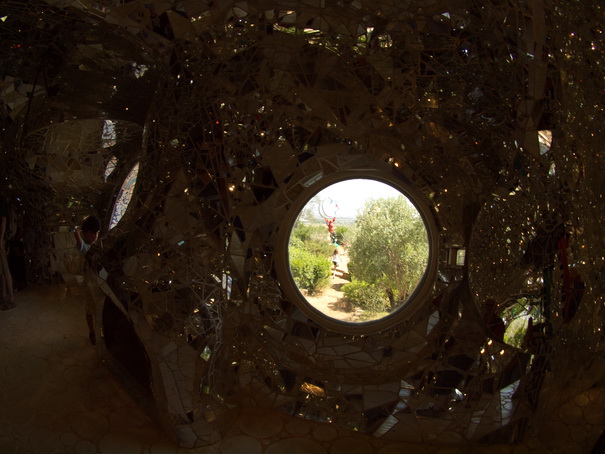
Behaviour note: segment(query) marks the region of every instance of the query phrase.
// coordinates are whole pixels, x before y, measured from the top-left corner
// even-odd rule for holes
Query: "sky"
[[[337,217],[355,217],[363,206],[368,199],[399,197],[402,193],[389,185],[375,180],[363,179],[353,179],[336,183],[319,192],[318,194],[322,200],[332,199],[338,206]],[[330,208],[331,203],[327,202],[323,205],[327,212]]]

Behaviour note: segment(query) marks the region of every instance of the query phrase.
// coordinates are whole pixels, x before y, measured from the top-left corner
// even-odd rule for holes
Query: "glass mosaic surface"
[[[0,96],[2,191],[14,202],[14,223],[21,223],[28,246],[32,283],[67,282],[68,227],[95,213],[108,225],[122,185],[135,164],[140,163],[136,186],[120,221],[90,250],[99,288],[97,324],[104,329],[102,316],[115,308],[133,327],[149,377],[149,391],[164,427],[184,448],[211,445],[226,433],[225,416],[234,409],[262,406],[297,420],[312,420],[366,434],[393,447],[400,443],[447,446],[511,446],[557,452],[599,452],[605,446],[604,337],[604,231],[602,139],[605,47],[603,7],[593,1],[382,1],[378,0],[176,1],[51,0],[28,2],[8,1],[0,5]],[[309,185],[343,174],[364,178],[369,171],[407,182],[427,201],[436,227],[435,274],[429,290],[406,317],[371,333],[345,333],[307,315],[287,292],[277,270],[287,251],[282,221],[300,201]],[[99,338],[99,355],[116,360]],[[495,329],[486,311],[503,322]],[[444,395],[447,409],[434,410]]]

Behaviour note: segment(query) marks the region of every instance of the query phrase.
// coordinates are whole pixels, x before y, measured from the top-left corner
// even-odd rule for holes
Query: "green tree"
[[[426,229],[418,212],[403,195],[396,198],[374,199],[367,202],[357,220],[355,233],[348,252],[350,260],[348,266],[353,280],[364,281],[381,289],[387,296],[392,306],[404,300],[411,294],[422,277],[428,261],[428,243]]]

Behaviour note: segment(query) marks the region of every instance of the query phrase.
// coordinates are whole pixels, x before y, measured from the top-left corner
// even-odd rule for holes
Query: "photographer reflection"
[[[76,242],[75,247],[81,255],[85,256],[95,242],[97,241],[101,227],[101,220],[96,216],[88,216],[83,222],[81,226],[74,231],[74,235]],[[96,345],[96,334],[94,322],[94,314],[95,310],[92,298],[90,296],[85,299],[85,306],[86,320],[89,331],[89,340],[92,345]],[[92,285],[90,274],[90,267],[86,264],[85,276],[87,286]]]

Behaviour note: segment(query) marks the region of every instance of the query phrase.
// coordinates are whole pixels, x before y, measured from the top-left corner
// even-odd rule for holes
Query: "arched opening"
[[[338,180],[311,193],[297,213],[290,230],[287,247],[287,255],[291,280],[302,304],[308,306],[311,312],[348,325],[362,325],[390,318],[418,294],[420,286],[426,279],[431,251],[430,236],[425,213],[421,213],[413,196],[398,185],[372,178],[348,178]]]

